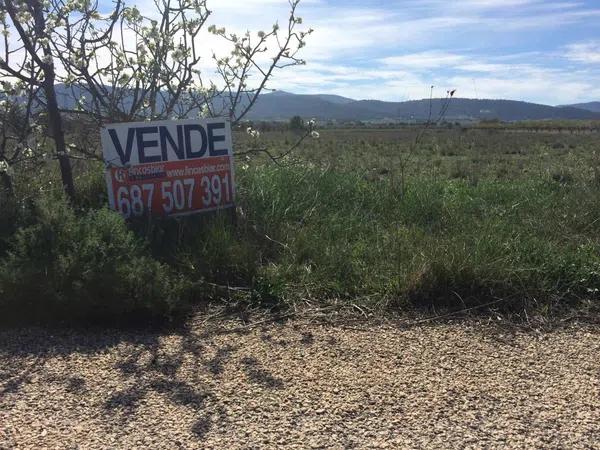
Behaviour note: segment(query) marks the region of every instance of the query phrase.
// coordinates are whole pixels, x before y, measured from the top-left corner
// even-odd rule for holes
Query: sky
[[[297,14],[303,18],[303,27],[314,29],[300,55],[307,65],[276,72],[269,84],[270,88],[301,94],[335,94],[353,98],[398,101],[428,98],[433,85],[435,97],[443,97],[449,89],[457,89],[457,96],[467,98],[509,99],[556,105],[600,100],[600,0],[301,0]],[[208,6],[213,12],[208,22],[233,32],[270,30],[274,22],[287,23],[289,0],[207,0]],[[212,51],[223,57],[224,46],[212,36],[205,35],[201,44],[205,55],[205,69],[210,70]],[[128,5],[136,4],[144,15],[150,16],[155,0],[127,0]],[[101,0],[99,5],[108,7],[112,0]]]
[[[374,99],[396,101],[426,98],[433,84],[435,96],[444,96],[448,89],[457,89],[457,96],[471,98],[506,98],[554,105],[600,100],[600,0],[301,0],[297,13],[303,18],[303,26],[315,29],[300,56],[306,60],[306,66],[288,68],[277,73],[268,85],[272,88],[302,94],[336,94],[358,99]],[[270,29],[274,21],[285,22],[289,9],[288,0],[208,0],[208,6],[213,12],[208,22],[234,31]]]

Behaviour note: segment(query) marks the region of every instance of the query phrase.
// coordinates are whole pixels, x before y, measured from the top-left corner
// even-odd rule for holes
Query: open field
[[[243,204],[249,216],[268,236],[285,245],[281,263],[270,269],[285,268],[280,274],[296,269],[286,281],[305,280],[296,286],[319,286],[321,296],[344,296],[404,305],[407,298],[417,302],[443,299],[457,305],[509,296],[542,300],[570,298],[594,298],[597,287],[599,213],[596,206],[600,195],[599,134],[573,134],[531,133],[473,129],[430,130],[415,147],[414,142],[419,129],[322,130],[320,139],[305,143],[282,168],[251,163],[238,165]],[[272,132],[263,137],[275,148],[285,148],[295,140],[288,134]],[[578,271],[577,281],[571,277]]]
[[[141,220],[128,224],[106,208],[106,189],[100,165],[76,161],[78,197],[74,209],[65,204],[53,165],[37,171],[35,176],[24,170],[15,175],[18,199],[2,218],[0,246],[0,306],[10,315],[45,321],[50,311],[57,317],[176,317],[198,301],[221,299],[234,303],[271,308],[331,303],[353,305],[381,312],[417,307],[461,309],[493,304],[494,311],[526,317],[528,311],[549,318],[569,308],[596,312],[600,287],[600,153],[598,133],[572,134],[472,129],[433,129],[415,146],[416,129],[323,129],[319,140],[308,140],[276,166],[263,155],[239,158],[236,171],[238,190],[237,226],[232,225],[227,216],[149,222]],[[260,143],[275,152],[288,148],[298,138],[292,132],[263,132]],[[238,149],[248,144],[249,137],[240,132],[235,136]]]
[[[173,333],[23,329],[0,333],[0,448],[100,449],[105,448],[217,448],[309,448],[332,449],[367,448],[594,448],[600,439],[600,377],[600,336],[596,328],[574,326],[547,333],[502,329],[490,325],[473,323],[409,326],[404,323],[326,325],[300,320],[251,328],[234,322],[207,323],[202,316],[188,330]]]
[[[394,129],[321,129],[320,138],[304,144],[302,152],[295,153],[301,160],[335,170],[352,171],[370,177],[383,178],[393,172],[410,153],[407,175],[419,178],[427,177],[432,179],[509,180],[537,177],[550,177],[561,174],[571,175],[584,183],[595,180],[595,169],[600,169],[600,132],[573,132],[569,131],[558,133],[558,129],[520,128],[513,129],[473,128],[432,129],[425,133],[418,146],[414,146],[415,137],[421,133],[421,128],[409,127]],[[262,138],[277,148],[285,148],[294,142],[294,135],[286,132],[266,132]],[[241,133],[237,140],[243,142],[248,139]]]

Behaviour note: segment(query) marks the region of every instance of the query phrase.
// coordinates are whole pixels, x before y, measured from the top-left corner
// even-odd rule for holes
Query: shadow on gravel
[[[18,392],[24,384],[28,383],[33,372],[38,368],[38,364],[41,358],[35,357],[33,361],[21,360],[14,360],[9,364],[0,364],[0,401],[4,400],[4,397]],[[0,357],[2,354],[2,350],[0,347]]]
[[[74,376],[67,379],[67,391],[74,394],[83,394],[87,391],[86,380],[78,376]]]
[[[221,328],[192,327],[173,330],[154,331],[150,330],[60,329],[27,328],[0,331],[0,407],[10,404],[28,382],[49,384],[69,395],[84,398],[97,398],[94,402],[109,420],[121,425],[130,420],[157,397],[173,407],[182,407],[193,414],[193,423],[188,430],[200,439],[217,423],[224,424],[228,419],[222,400],[213,393],[214,386],[232,365],[241,368],[249,383],[259,389],[283,389],[284,381],[270,373],[255,356],[246,352],[240,355],[241,347],[234,344],[218,344],[218,337],[225,334],[246,335],[252,331],[241,327],[231,330]],[[97,358],[103,370],[102,379],[91,372],[87,360],[93,366],[92,358]],[[298,342],[312,346],[313,340],[311,333],[298,334]],[[269,338],[264,341],[266,346],[286,346],[289,342]],[[115,387],[103,389],[107,380]],[[57,374],[56,367],[57,360],[63,368]],[[86,361],[84,370],[80,368],[81,361]],[[107,354],[111,355],[110,359],[104,359]],[[47,360],[52,362],[45,367]]]
[[[123,391],[119,391],[111,395],[107,400],[105,404],[106,408],[111,410],[118,409],[131,413],[136,408],[138,403],[145,395],[146,388],[135,387],[137,388],[131,388]]]
[[[228,358],[237,350],[229,345],[214,350],[215,356],[211,358],[206,357],[210,343],[201,340],[192,332],[172,335],[163,335],[178,343],[161,344],[161,335],[157,333],[154,339],[143,338],[131,343],[134,347],[115,364],[115,369],[120,371],[129,386],[111,396],[105,401],[104,406],[117,420],[126,421],[140,408],[149,395],[158,395],[168,402],[176,406],[183,406],[192,410],[196,418],[195,422],[190,431],[200,438],[211,429],[213,421],[212,415],[217,415],[216,420],[227,421],[226,415],[218,400],[205,383],[196,377],[183,381],[180,372],[187,358],[188,361],[187,372],[194,374],[201,372],[211,374],[216,377],[221,374]]]
[[[209,371],[214,375],[218,375],[222,374],[224,370],[224,366],[228,359],[238,348],[228,345],[227,345],[218,349],[214,357],[208,361],[207,366]]]
[[[244,366],[244,370],[249,379],[254,383],[261,385],[267,388],[276,389],[281,389],[284,385],[283,381],[271,375],[270,373],[260,366],[258,360],[252,357],[244,357],[241,361]]]
[[[210,430],[212,426],[212,422],[210,418],[206,417],[201,417],[203,418],[198,419],[192,427],[192,432],[197,436],[201,438],[202,437]]]

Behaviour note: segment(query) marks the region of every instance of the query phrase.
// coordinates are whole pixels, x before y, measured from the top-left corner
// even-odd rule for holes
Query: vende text
[[[175,216],[230,207],[234,205],[233,152],[229,123],[223,119],[211,119],[204,121],[188,121],[120,124],[110,125],[103,129],[102,138],[104,158],[107,165],[107,181],[110,205],[125,217],[149,215]]]

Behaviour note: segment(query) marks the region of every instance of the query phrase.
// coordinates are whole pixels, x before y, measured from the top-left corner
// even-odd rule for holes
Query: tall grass
[[[248,212],[248,219],[261,233],[280,243],[277,256],[268,265],[270,275],[286,282],[289,299],[310,294],[317,298],[337,297],[350,298],[361,297],[387,305],[406,305],[407,301],[481,302],[499,296],[512,296],[545,301],[554,298],[572,299],[591,295],[600,285],[600,244],[597,237],[600,226],[595,209],[597,198],[586,186],[565,186],[545,180],[525,180],[517,182],[484,181],[474,185],[462,180],[442,181],[422,179],[410,185],[405,197],[399,198],[385,181],[366,181],[358,175],[302,167],[268,168],[249,169],[242,177],[244,205]]]
[[[476,178],[480,158],[463,159],[467,176],[454,177],[417,166],[420,171],[409,178],[405,194],[399,197],[384,166],[393,163],[394,153],[375,139],[367,156],[357,147],[335,149],[345,162],[330,165],[333,156],[307,157],[278,166],[255,162],[237,167],[239,208],[236,225],[224,214],[177,219],[129,222],[107,209],[101,166],[86,166],[77,179],[78,196],[74,205],[66,204],[50,170],[34,178],[23,173],[17,180],[20,197],[4,209],[0,229],[0,315],[30,318],[173,317],[188,310],[191,303],[223,298],[269,306],[335,301],[369,306],[380,310],[438,306],[461,308],[496,302],[496,306],[510,309],[532,307],[547,310],[582,301],[597,302],[600,285],[600,213],[597,206],[600,192],[581,156],[565,153],[570,178],[537,168],[537,159],[531,158],[519,176],[497,177],[494,167]],[[418,165],[433,151],[456,155],[461,149],[451,142],[452,151],[422,148]],[[376,171],[351,163],[360,154],[379,165]]]

